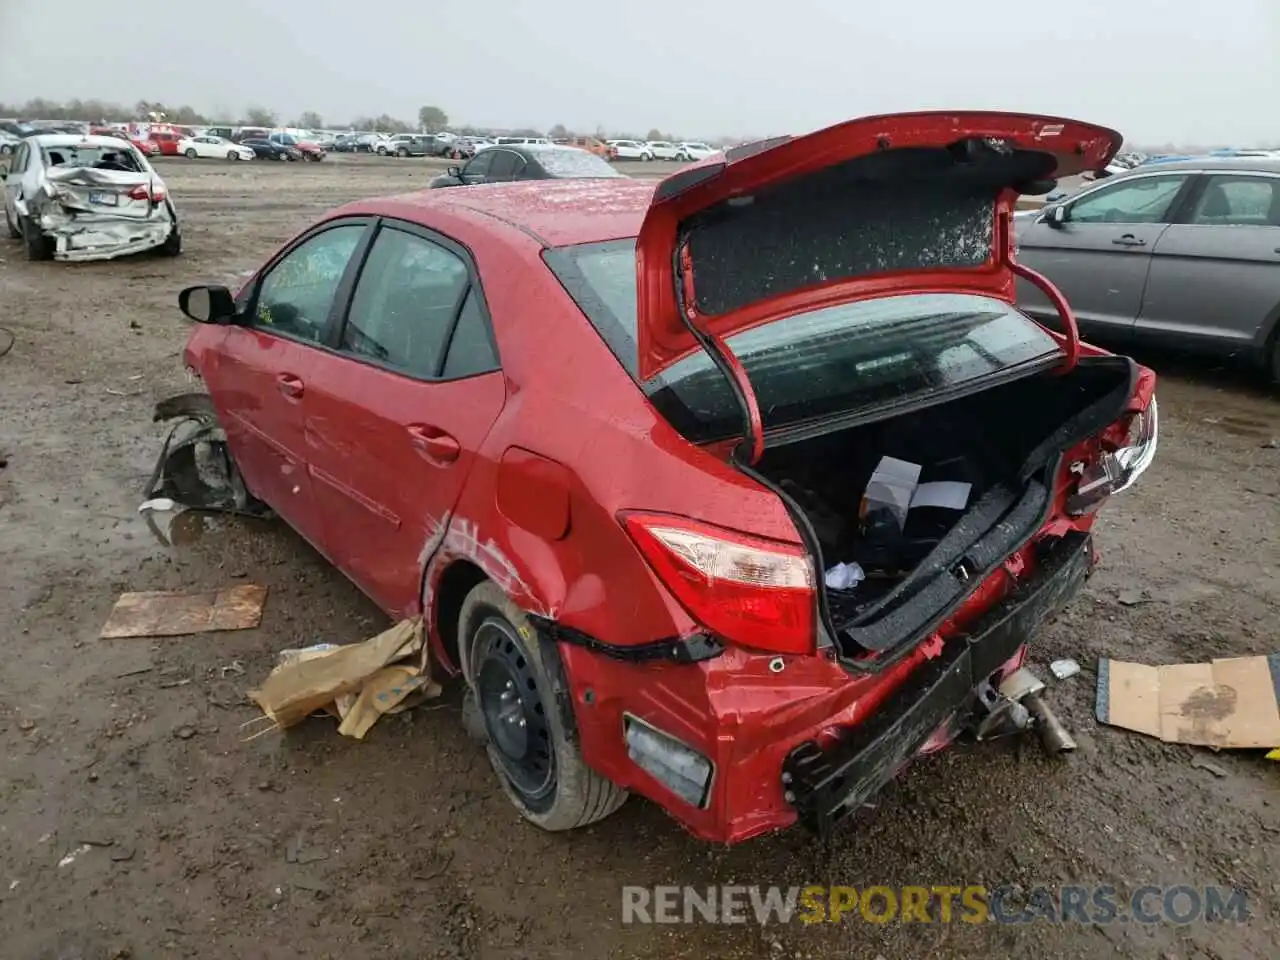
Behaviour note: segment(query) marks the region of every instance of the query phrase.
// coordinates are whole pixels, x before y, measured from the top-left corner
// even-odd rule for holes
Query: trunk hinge
[[[1078,328],[1074,314],[1066,298],[1048,278],[1031,268],[1016,262],[1013,256],[1013,245],[1012,214],[1010,210],[1002,206],[997,216],[997,249],[1004,265],[1016,276],[1023,278],[1041,290],[1053,305],[1063,324],[1064,334],[1045,327],[1046,331],[1063,345],[1066,358],[1057,372],[1066,373],[1074,369],[1080,357],[1080,340]]]
[[[675,274],[678,286],[677,297],[678,311],[681,321],[709,355],[728,381],[740,408],[743,421],[743,439],[734,452],[735,459],[749,466],[757,465],[764,452],[763,426],[757,397],[743,366],[722,337],[701,328],[698,323],[699,314],[694,293],[692,260],[686,242],[678,246]]]

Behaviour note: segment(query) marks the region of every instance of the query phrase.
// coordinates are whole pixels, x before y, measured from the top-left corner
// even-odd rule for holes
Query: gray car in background
[[[1243,357],[1262,364],[1277,381],[1280,373],[1280,160],[1261,158],[1206,158],[1143,166],[1109,178],[1062,201],[1014,216],[1018,260],[1047,276],[1068,297],[1083,335],[1109,341],[1142,340],[1204,353]],[[1057,316],[1047,298],[1033,285],[1018,280],[1018,304],[1024,311],[1053,325]]]

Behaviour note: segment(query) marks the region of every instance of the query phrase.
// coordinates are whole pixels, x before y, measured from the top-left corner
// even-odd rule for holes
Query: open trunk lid
[[[797,313],[869,297],[908,292],[959,291],[1015,299],[1007,221],[1019,193],[1047,193],[1058,178],[1105,166],[1122,142],[1114,130],[1060,118],[992,112],[929,112],[859,118],[803,136],[752,143],[678,172],[659,183],[637,239],[637,337],[639,378],[647,381],[702,346],[731,368],[737,363],[723,343],[724,337]],[[735,377],[749,407],[755,403],[739,366]]]

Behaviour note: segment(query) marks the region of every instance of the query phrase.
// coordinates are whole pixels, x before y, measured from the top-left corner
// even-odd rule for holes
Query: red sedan
[[[132,137],[125,131],[110,127],[90,128],[90,135],[107,136],[128,141],[145,156],[151,157],[160,155],[161,151],[159,145],[151,140]]]
[[[1021,665],[1028,639],[1074,595],[1094,565],[1094,513],[1146,469],[1157,445],[1153,373],[1080,342],[1069,307],[1045,280],[1014,262],[1009,221],[1018,195],[1049,192],[1055,178],[1105,166],[1122,141],[1117,132],[1069,120],[996,113],[930,113],[858,119],[805,136],[743,146],[655,182],[620,178],[491,184],[360,201],[334,211],[279,250],[236,296],[222,286],[184,290],[180,306],[196,321],[185,360],[204,380],[243,482],[393,617],[425,616],[436,655],[468,684],[467,709],[505,791],[528,820],[554,831],[603,819],[636,790],[705,839],[733,843],[801,820],[824,832],[859,807],[913,756],[941,747],[961,730],[1018,712],[1000,684]],[[1048,330],[1014,308],[1017,277],[1041,286],[1059,307],[1060,323]]]

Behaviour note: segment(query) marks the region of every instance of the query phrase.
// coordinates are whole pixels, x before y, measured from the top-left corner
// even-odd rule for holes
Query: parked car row
[[[687,162],[703,159],[718,151],[703,142],[686,142],[619,140],[611,140],[607,143],[614,151],[614,158],[647,161],[662,160]]]

